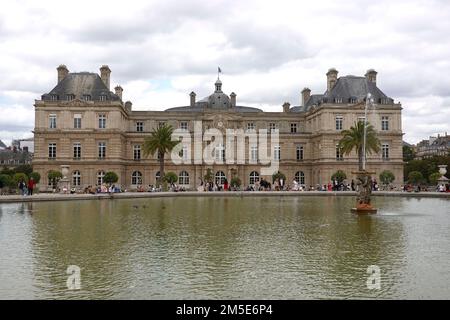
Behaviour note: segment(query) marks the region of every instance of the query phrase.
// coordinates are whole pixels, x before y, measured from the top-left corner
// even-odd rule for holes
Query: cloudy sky
[[[56,85],[58,64],[66,64],[70,71],[97,71],[102,64],[108,64],[112,71],[111,85],[121,84],[124,89],[124,100],[132,100],[135,110],[157,110],[188,104],[190,91],[195,91],[199,99],[212,92],[218,65],[222,70],[223,89],[226,93],[237,92],[238,104],[258,107],[268,111],[281,111],[284,100],[296,105],[300,104],[300,91],[307,86],[315,93],[324,93],[326,85],[325,72],[331,67],[338,69],[341,75],[363,75],[368,68],[375,68],[378,72],[377,84],[388,95],[403,104],[403,127],[406,142],[415,143],[430,135],[450,131],[450,1],[446,0],[377,0],[345,0],[283,1],[212,0],[108,1],[66,1],[9,1],[3,4],[0,13],[0,139],[8,143],[14,138],[30,137],[34,122],[33,102]]]

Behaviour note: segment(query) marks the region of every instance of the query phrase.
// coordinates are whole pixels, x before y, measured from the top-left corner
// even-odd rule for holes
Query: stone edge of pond
[[[208,192],[186,191],[188,192],[164,192],[148,193],[142,192],[138,193],[126,192],[128,193],[105,194],[88,195],[70,194],[39,194],[31,196],[20,196],[16,195],[8,196],[0,196],[0,203],[34,202],[47,201],[87,200],[100,199],[98,200],[117,199],[150,198],[173,197],[260,197],[273,196],[277,197],[306,196],[356,196],[356,192],[345,191],[341,192],[310,191],[301,192],[287,191],[282,192],[278,191],[270,191],[256,192],[252,191]],[[417,193],[411,192],[387,192],[379,191],[373,193],[373,197],[401,197],[424,198],[437,198],[450,199],[450,193],[426,192]]]

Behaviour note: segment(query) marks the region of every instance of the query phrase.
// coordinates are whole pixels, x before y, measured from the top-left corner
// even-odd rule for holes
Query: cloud
[[[86,71],[97,72],[101,64],[108,64],[112,70],[112,85],[121,84],[124,88],[124,99],[131,100],[136,109],[161,110],[170,107],[189,104],[189,92],[196,91],[198,100],[212,92],[218,65],[223,71],[224,90],[229,93],[233,90],[238,96],[238,104],[259,107],[269,111],[281,110],[282,103],[287,100],[293,105],[300,104],[300,91],[307,86],[315,93],[325,92],[325,74],[329,67],[336,67],[342,75],[353,74],[362,76],[369,67],[378,70],[378,85],[387,94],[403,104],[403,126],[407,142],[416,142],[439,131],[450,131],[448,117],[450,90],[450,2],[434,0],[390,1],[317,0],[312,3],[282,0],[276,1],[206,1],[202,0],[180,1],[134,1],[129,4],[122,1],[81,1],[65,3],[63,12],[58,1],[20,1],[7,1],[0,14],[0,117],[0,136],[2,140],[15,131],[19,135],[33,127],[33,102],[42,94],[50,91],[56,84],[56,67],[63,62],[72,71]],[[11,111],[19,108],[23,114],[20,120],[15,119]]]

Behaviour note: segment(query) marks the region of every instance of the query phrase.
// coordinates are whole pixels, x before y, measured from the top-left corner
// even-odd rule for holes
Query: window
[[[387,143],[383,144],[382,145],[382,158],[385,159],[389,159],[389,144],[385,144]]]
[[[74,128],[77,129],[81,129],[81,114],[74,114]]]
[[[179,153],[179,155],[185,162],[188,158],[188,149],[186,145],[183,145]]]
[[[255,130],[255,126],[253,122],[249,122],[248,124],[247,122],[247,131],[251,131]]]
[[[106,127],[106,115],[104,114],[99,114],[98,118],[99,124],[99,128],[101,129],[105,129]]]
[[[216,161],[220,162],[224,161],[225,157],[225,149],[222,144],[220,144],[214,149],[215,159]]]
[[[350,103],[353,104],[357,103],[358,99],[357,101],[357,98],[353,97],[352,96],[349,100]]]
[[[50,143],[48,146],[48,157],[52,159],[56,158],[56,143]]]
[[[133,150],[134,160],[140,160],[141,158],[141,145],[134,145]]]
[[[270,132],[274,132],[277,128],[277,127],[276,123],[269,123],[269,128]]]
[[[281,160],[281,147],[279,146],[275,146],[274,149],[274,160]]]
[[[359,116],[358,118],[358,122],[360,122],[364,123],[365,121],[365,117],[363,116]]]
[[[106,101],[107,100],[107,96],[105,95],[100,95],[99,98],[100,101]]]
[[[336,116],[335,120],[335,124],[336,130],[341,131],[343,128],[343,117],[341,116]]]
[[[297,133],[297,123],[291,123],[290,125],[291,129],[291,133]]]
[[[304,185],[305,183],[305,176],[303,171],[298,171],[300,172],[296,172],[295,177],[295,182],[296,180],[299,184]]]
[[[58,99],[58,95],[54,94],[51,94],[50,96],[50,100],[53,101],[57,101]]]
[[[141,185],[142,183],[142,173],[138,171],[136,171],[132,173],[132,179],[131,184],[134,185]]]
[[[49,117],[49,128],[52,129],[56,129],[56,114],[50,114]]]
[[[103,171],[98,171],[97,174],[97,185],[102,185],[103,183],[104,178],[105,174],[105,172]]]
[[[160,121],[158,124],[159,129],[160,128],[164,126],[165,124],[165,122],[164,121]]]
[[[296,160],[303,160],[304,158],[304,147],[301,145],[297,145],[296,148]]]
[[[215,183],[219,185],[223,185],[225,182],[226,177],[223,171],[218,171],[217,173],[216,171],[215,178]]]
[[[389,129],[389,117],[387,116],[382,116],[381,123],[381,130],[386,131],[390,130]]]
[[[250,158],[252,162],[257,162],[258,160],[258,150],[257,146],[251,146],[250,153],[251,153]]]
[[[82,99],[85,101],[91,101],[91,95],[86,95],[88,94],[84,95],[83,94]]]
[[[184,171],[181,171],[179,175],[179,184],[182,185],[189,185],[189,176],[188,172]]]
[[[343,160],[342,148],[340,148],[339,144],[336,144],[336,160]]]
[[[160,171],[158,171],[155,175],[156,181],[159,181],[161,177]]]
[[[136,121],[136,131],[139,132],[143,132],[144,123],[142,121],[138,121],[137,123]]]
[[[81,184],[81,176],[80,171],[77,170],[73,172],[72,176],[72,180],[73,186],[80,186]]]
[[[73,158],[76,159],[80,159],[81,157],[81,144],[77,142],[73,144]]]
[[[106,143],[104,142],[99,142],[98,145],[98,158],[100,159],[104,159],[106,156]]]
[[[184,130],[188,130],[188,122],[182,121],[184,122],[180,122],[180,129]]]
[[[66,100],[69,101],[71,101],[75,99],[75,95],[71,94],[67,94],[66,96]]]
[[[252,185],[253,185],[260,180],[259,173],[255,171],[254,171],[250,173],[249,180],[249,184]]]
[[[342,98],[340,98],[336,97],[334,100],[335,103],[342,103]]]

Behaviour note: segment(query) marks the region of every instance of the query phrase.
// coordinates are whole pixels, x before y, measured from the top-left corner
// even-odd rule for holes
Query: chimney
[[[132,108],[132,102],[128,101],[126,101],[125,104],[125,108],[129,110],[130,112]]]
[[[122,101],[122,98],[123,88],[119,85],[115,87],[115,93]]]
[[[285,102],[283,105],[283,112],[289,112],[290,107],[290,103],[289,102]]]
[[[310,97],[311,90],[308,88],[304,88],[301,93],[302,95],[302,104],[300,105],[305,106]]]
[[[232,108],[236,107],[236,95],[233,91],[230,95],[231,101],[230,100],[231,106]]]
[[[111,71],[108,65],[102,65],[101,69],[100,67],[101,78],[104,83],[108,89],[109,91],[110,89],[110,75]]]
[[[330,92],[334,86],[336,84],[337,80],[338,71],[334,68],[330,68],[326,74],[327,78],[327,91]]]
[[[57,67],[58,83],[59,83],[68,75],[69,71],[66,66],[62,64]]]
[[[195,92],[192,91],[190,94],[190,106],[193,107],[195,106],[196,100],[196,96]]]
[[[370,69],[366,72],[365,76],[367,80],[368,81],[373,83],[376,84],[376,81],[377,73],[374,69]]]

